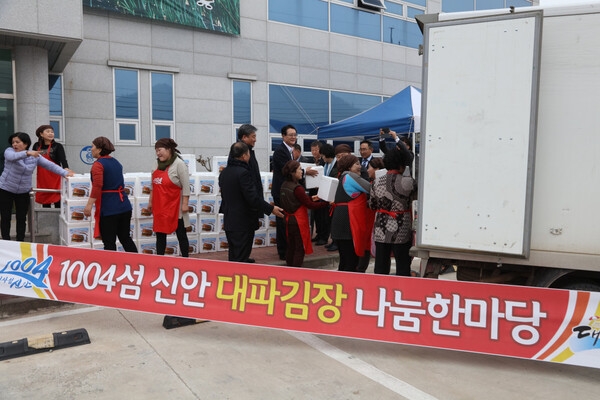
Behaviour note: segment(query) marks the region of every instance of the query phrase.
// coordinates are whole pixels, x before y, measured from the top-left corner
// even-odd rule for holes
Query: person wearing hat
[[[8,142],[9,146],[4,153],[4,169],[0,177],[0,231],[3,240],[10,240],[12,211],[14,206],[16,217],[16,241],[24,241],[25,236],[27,215],[29,208],[29,193],[32,187],[32,175],[36,167],[40,166],[59,176],[73,176],[73,172],[62,168],[45,158],[40,156],[42,152],[30,150],[31,140],[27,133],[19,132],[9,135]]]
[[[50,125],[41,125],[36,130],[36,135],[39,141],[34,143],[32,147],[33,151],[39,151],[41,156],[50,161],[65,169],[69,168],[64,148],[62,145],[54,140],[54,128]],[[60,190],[61,186],[61,176],[53,173],[44,168],[37,167],[37,173],[36,184],[39,189],[53,189]],[[54,193],[42,192],[36,192],[35,197],[35,201],[40,204],[45,208],[50,208],[53,203],[56,209],[61,207],[61,196],[59,192]]]
[[[190,226],[188,202],[190,195],[189,170],[182,158],[177,155],[181,153],[177,148],[177,144],[172,138],[161,138],[155,144],[155,150],[157,158],[157,167],[152,174],[152,190],[149,198],[148,209],[154,216],[153,227],[156,237],[156,250],[158,255],[165,255],[167,236],[175,232],[178,240],[181,256],[189,257],[189,242],[186,231],[186,227]]]
[[[116,149],[108,138],[101,136],[92,140],[91,156],[96,159],[91,168],[91,178],[92,186],[89,198],[83,212],[85,216],[91,216],[92,206],[96,205],[95,214],[94,238],[101,238],[105,250],[117,251],[116,242],[117,237],[126,252],[138,252],[137,248],[130,235],[130,228],[132,213],[132,207],[124,188],[123,168],[119,161],[109,155]]]

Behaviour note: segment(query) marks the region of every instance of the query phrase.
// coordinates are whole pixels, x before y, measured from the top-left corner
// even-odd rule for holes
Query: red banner
[[[59,246],[1,241],[0,252],[0,293],[233,323],[322,334],[566,363],[600,368],[600,293],[595,293],[354,273],[261,265],[72,248]]]

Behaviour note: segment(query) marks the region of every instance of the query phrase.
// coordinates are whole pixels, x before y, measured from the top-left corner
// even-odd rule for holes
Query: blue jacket
[[[16,152],[12,147],[8,147],[4,152],[5,162],[4,169],[0,177],[0,189],[16,194],[28,193],[32,187],[32,175],[35,169],[38,165],[52,172],[62,176],[66,176],[68,172],[56,164],[41,156],[37,157],[27,156],[27,151]]]

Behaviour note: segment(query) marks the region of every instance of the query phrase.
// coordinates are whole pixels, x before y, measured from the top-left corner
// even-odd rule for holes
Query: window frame
[[[151,139],[155,142],[160,139],[157,135],[157,127],[169,127],[170,133],[169,138],[176,140],[175,123],[175,97],[176,99],[175,90],[175,74],[170,72],[158,71],[150,70],[148,76],[149,85],[150,109],[151,133]],[[154,106],[153,102],[154,98],[153,87],[153,78],[154,74],[169,75],[171,78],[171,89],[172,95],[171,94],[172,120],[155,119],[154,112]]]
[[[115,144],[124,145],[141,145],[140,122],[141,110],[140,99],[141,95],[140,90],[140,70],[132,68],[120,67],[113,67],[113,106],[114,128],[114,140]],[[125,71],[132,71],[136,73],[137,81],[137,119],[129,118],[117,118],[117,100],[116,75],[118,70]],[[132,140],[120,138],[120,127],[123,125],[134,125],[135,129],[135,139]]]
[[[49,122],[51,126],[54,121],[58,126],[58,137],[57,134],[57,129],[54,129],[55,133],[55,141],[61,143],[65,143],[65,139],[66,133],[65,133],[64,102],[64,81],[62,73],[50,73],[49,76],[51,75],[58,76],[61,83],[60,90],[61,115],[52,115],[49,111]],[[49,89],[49,97],[50,95],[50,87]]]

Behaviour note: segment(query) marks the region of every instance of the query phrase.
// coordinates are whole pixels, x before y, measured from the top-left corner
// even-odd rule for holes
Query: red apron
[[[308,215],[307,206],[302,205],[293,213],[285,213],[286,231],[286,237],[287,235],[287,225],[288,225],[290,216],[295,216],[298,225],[304,248],[305,255],[309,255],[313,253],[311,238],[309,227],[310,225]]]
[[[181,198],[181,188],[173,183],[170,179],[168,173],[169,166],[163,171],[156,169],[152,175],[152,211],[154,219],[153,222],[153,230],[160,233],[171,234],[176,231],[178,223]]]
[[[45,189],[61,189],[61,176],[51,172],[42,167],[37,167],[37,187]],[[35,201],[40,204],[52,204],[61,201],[61,193],[47,193],[37,192],[35,196]],[[55,163],[50,157],[50,144],[47,150],[42,156],[51,162]]]
[[[367,197],[365,193],[361,193],[358,197],[352,200],[347,203],[351,232],[353,240],[355,252],[358,256],[363,256],[365,252],[371,249],[371,240],[375,217],[375,212],[368,207],[367,201]]]

